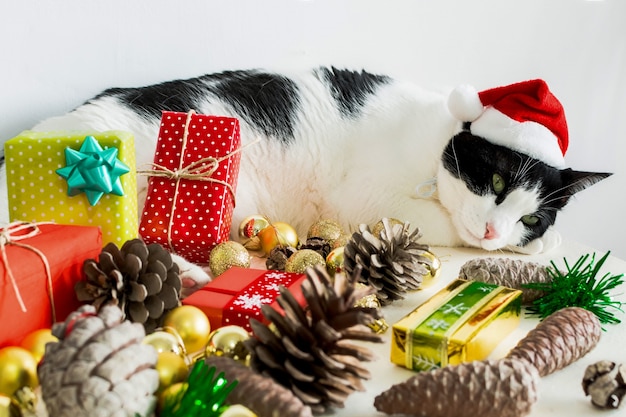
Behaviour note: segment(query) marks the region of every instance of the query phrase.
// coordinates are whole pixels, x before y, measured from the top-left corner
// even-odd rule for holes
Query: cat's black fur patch
[[[257,71],[230,71],[213,75],[211,81],[216,81],[210,88],[218,97],[233,107],[235,111],[251,125],[259,129],[263,134],[277,138],[285,142],[292,141],[294,134],[294,126],[300,103],[298,88],[294,81],[280,74]]]
[[[389,82],[390,77],[372,74],[365,71],[358,72],[333,68],[319,68],[318,73],[322,80],[326,81],[330,88],[331,93],[343,115],[352,117],[358,116],[369,95],[374,94],[378,87]]]
[[[537,216],[539,220],[534,226],[524,225],[527,233],[522,245],[543,235],[549,226],[553,225],[558,211],[565,206],[573,194],[611,175],[606,173],[594,173],[574,171],[567,169],[560,170],[528,156],[505,147],[493,144],[466,131],[462,131],[448,143],[442,156],[443,165],[453,176],[464,181],[468,188],[477,195],[496,194],[496,204],[501,204],[510,192],[519,188],[533,189],[538,186],[540,206],[537,212],[526,214]],[[504,179],[505,187],[500,193],[494,193],[492,177],[495,172]]]

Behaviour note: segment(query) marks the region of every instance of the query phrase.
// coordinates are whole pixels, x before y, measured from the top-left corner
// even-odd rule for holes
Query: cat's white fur
[[[301,90],[308,91],[302,104],[303,110],[295,127],[296,143],[285,146],[277,140],[262,138],[260,142],[244,148],[238,180],[232,231],[235,239],[240,221],[252,214],[264,214],[274,221],[284,221],[294,226],[301,236],[305,236],[309,226],[319,219],[328,218],[337,220],[350,232],[360,223],[374,224],[380,218],[391,217],[407,221],[414,227],[419,227],[423,235],[420,241],[435,246],[475,246],[490,250],[516,246],[524,233],[519,218],[534,211],[538,205],[535,192],[518,190],[512,193],[503,204],[496,205],[494,197],[479,197],[467,190],[464,183],[442,168],[441,154],[446,144],[461,128],[461,124],[450,115],[446,107],[447,93],[443,91],[429,91],[411,84],[394,81],[380,86],[375,95],[371,95],[362,109],[362,115],[354,120],[341,115],[327,89],[310,73],[289,75],[298,81]],[[66,115],[45,120],[35,126],[33,130],[125,130],[135,133],[138,166],[152,162],[159,126],[158,121],[150,123],[109,97],[82,106]],[[560,243],[559,234],[549,229],[543,237],[532,242],[521,250],[532,253],[548,250]],[[195,110],[199,113],[233,115],[227,106],[208,102]],[[437,177],[437,192],[431,197],[419,197],[415,186]],[[260,135],[242,120],[241,133],[243,145],[255,141]],[[141,209],[146,190],[146,178],[139,178]],[[485,238],[486,225],[497,229],[497,238]],[[8,220],[5,205],[0,220]],[[7,194],[2,180],[2,196]],[[195,279],[201,281],[206,279],[198,275]],[[185,263],[183,268],[194,267]]]

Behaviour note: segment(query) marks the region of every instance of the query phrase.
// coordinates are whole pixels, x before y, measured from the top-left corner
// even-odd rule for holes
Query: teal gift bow
[[[118,149],[114,147],[103,149],[93,136],[86,137],[79,151],[69,148],[65,149],[66,166],[56,170],[57,174],[64,178],[68,184],[68,195],[73,196],[84,192],[90,204],[94,207],[104,194],[124,195],[123,188],[119,177],[129,172],[130,168],[117,158]]]

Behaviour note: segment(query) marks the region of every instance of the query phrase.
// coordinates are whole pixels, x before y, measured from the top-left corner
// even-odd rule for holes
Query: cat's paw
[[[524,246],[517,246],[509,247],[510,250],[519,253],[531,255],[548,252],[561,245],[562,239],[560,233],[552,228],[548,228],[542,237],[533,240]]]
[[[181,279],[182,283],[181,297],[183,298],[187,296],[206,285],[213,278],[204,269],[197,265],[188,261],[179,255],[172,254],[172,259],[179,267],[180,271],[179,275]]]

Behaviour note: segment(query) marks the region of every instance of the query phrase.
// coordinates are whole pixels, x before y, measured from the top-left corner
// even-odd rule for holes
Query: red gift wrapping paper
[[[150,176],[147,196],[140,222],[139,232],[145,243],[157,243],[195,263],[207,263],[211,249],[229,238],[240,159],[240,133],[238,120],[230,117],[203,115],[193,113],[163,112],[153,167],[144,173]]]
[[[277,271],[232,267],[204,287],[182,300],[183,305],[192,305],[201,309],[208,316],[212,330],[228,325],[238,325],[251,332],[249,321],[251,317],[267,323],[261,312],[261,305],[268,304],[282,312],[276,300],[279,295],[279,289],[281,285],[287,287],[302,306],[306,303],[301,291],[301,286],[306,278],[304,274],[292,273]]]
[[[43,328],[51,328],[53,321],[51,300],[48,290],[48,277],[46,272],[45,261],[49,266],[56,320],[62,321],[81,305],[75,294],[74,284],[82,278],[82,267],[85,260],[98,257],[102,249],[102,233],[99,227],[87,226],[61,225],[50,223],[40,223],[35,227],[30,225],[25,231],[8,234],[12,228],[0,229],[0,239],[3,243],[0,247],[6,257],[0,257],[0,347],[15,345],[19,345],[24,337],[31,332]],[[9,272],[10,268],[19,294],[15,291]],[[19,239],[28,232],[34,236]],[[24,311],[20,302],[20,297],[23,302]],[[40,252],[44,259],[36,251]]]

